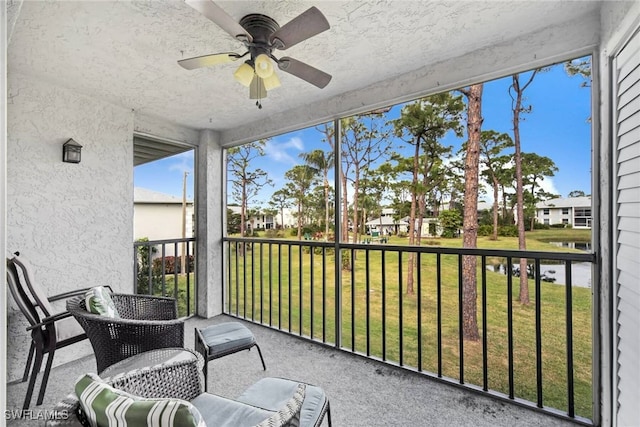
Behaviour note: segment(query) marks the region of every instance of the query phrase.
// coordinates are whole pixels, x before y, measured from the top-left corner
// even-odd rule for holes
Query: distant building
[[[536,222],[548,225],[563,224],[572,226],[574,228],[591,229],[592,225],[592,203],[590,195],[583,197],[558,198],[536,203]]]
[[[292,213],[291,209],[285,208],[282,212],[282,216],[280,212],[275,215],[268,215],[263,213],[259,213],[251,216],[246,220],[246,226],[248,230],[255,229],[261,229],[265,230],[277,228],[289,228],[297,226],[297,222]],[[235,214],[240,215],[241,211],[241,207],[236,205],[229,205],[226,207]],[[283,220],[285,224],[282,224]]]
[[[182,239],[182,225],[183,217],[182,198],[142,188],[136,187],[134,191],[134,240],[147,237],[149,240]],[[185,237],[193,237],[195,224],[194,217],[194,205],[192,200],[186,200],[186,230]],[[173,245],[166,245],[167,255],[173,255]]]

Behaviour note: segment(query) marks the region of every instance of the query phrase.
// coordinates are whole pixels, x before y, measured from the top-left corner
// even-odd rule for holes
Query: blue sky
[[[566,197],[572,190],[581,190],[591,195],[591,126],[588,120],[591,115],[590,88],[581,87],[582,77],[568,77],[561,63],[537,74],[533,82],[524,93],[524,104],[532,106],[532,113],[524,115],[520,125],[522,150],[551,158],[559,169],[555,176],[542,185],[546,190]],[[258,166],[267,171],[274,182],[274,187],[265,189],[257,201],[264,206],[272,193],[283,185],[285,172],[301,162],[300,154],[318,148],[328,150],[328,145],[320,141],[322,135],[313,127],[274,137],[267,142],[265,159]],[[183,174],[187,171],[187,198],[193,198],[193,151],[134,168],[135,187],[141,187],[181,197]],[[485,83],[483,94],[483,130],[494,130],[507,133],[513,138],[512,126],[511,99],[507,90],[512,82],[511,76]],[[466,137],[459,139],[449,134],[442,142],[446,145],[453,145],[455,153]],[[402,106],[395,106],[389,114],[390,118],[396,118]],[[520,80],[523,85],[530,73],[523,73]]]

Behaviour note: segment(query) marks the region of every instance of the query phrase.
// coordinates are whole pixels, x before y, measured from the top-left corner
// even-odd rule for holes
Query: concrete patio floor
[[[330,398],[333,426],[346,426],[475,426],[571,426],[576,424],[528,409],[497,400],[430,379],[424,376],[296,338],[258,325],[245,323],[254,333],[265,358],[267,371],[262,370],[258,353],[254,350],[237,353],[209,363],[209,392],[233,398],[258,379],[269,376],[292,378],[323,387]],[[38,379],[31,409],[35,419],[38,411],[51,409],[56,403],[73,390],[76,379],[85,372],[96,372],[94,356],[86,356],[77,361],[53,368],[43,405],[34,407],[40,379]],[[193,318],[187,320],[185,327],[185,347],[194,349],[194,328],[216,323],[239,320],[222,315],[211,319]],[[7,384],[7,410],[19,410],[23,401],[27,383],[14,383]],[[44,425],[43,421],[33,419],[9,420],[7,426]]]

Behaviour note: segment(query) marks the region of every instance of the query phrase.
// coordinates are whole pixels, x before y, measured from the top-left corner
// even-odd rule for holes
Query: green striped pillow
[[[176,399],[147,399],[138,397],[112,387],[106,383],[95,374],[85,374],[77,380],[75,388],[81,407],[89,423],[94,427],[123,427],[130,426],[169,427],[173,426],[186,427],[206,427],[205,423],[197,409],[187,401]]]
[[[102,315],[113,318],[118,318],[120,317],[118,313],[109,291],[104,286],[98,286],[93,288],[92,288],[85,293],[85,304],[87,311],[96,314]]]

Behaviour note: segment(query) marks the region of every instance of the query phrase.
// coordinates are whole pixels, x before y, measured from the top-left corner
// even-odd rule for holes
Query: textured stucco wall
[[[99,284],[109,284],[116,290],[130,290],[133,278],[133,160],[133,116],[132,111],[80,95],[72,91],[20,76],[8,75],[7,202],[7,251],[20,251],[32,263],[38,283],[51,294]],[[11,299],[7,312],[9,337],[7,381],[19,378],[24,367],[29,342],[24,319]],[[62,145],[70,137],[83,145],[81,164],[70,164],[61,162]],[[75,346],[56,351],[55,365],[66,362],[92,352],[87,341],[81,347]]]

